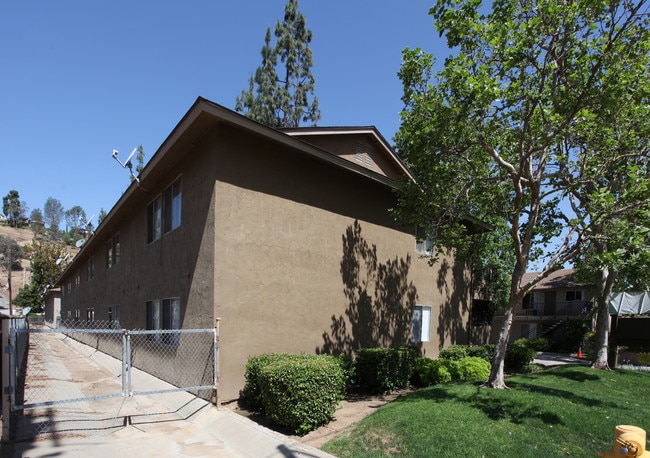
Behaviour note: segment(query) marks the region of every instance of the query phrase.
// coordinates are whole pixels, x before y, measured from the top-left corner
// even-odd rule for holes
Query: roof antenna
[[[133,170],[132,159],[139,147],[135,147],[132,151],[125,162],[123,163],[119,160],[118,155],[119,155],[119,151],[115,149],[112,150],[112,157],[124,168],[128,168],[134,180],[139,184],[139,178],[134,174]]]

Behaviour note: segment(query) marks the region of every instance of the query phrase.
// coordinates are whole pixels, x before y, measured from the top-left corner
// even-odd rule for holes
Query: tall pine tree
[[[284,20],[277,22],[274,33],[277,42],[272,47],[270,28],[266,32],[265,43],[261,50],[262,63],[249,80],[249,86],[236,100],[236,110],[257,121],[272,127],[299,127],[301,122],[311,122],[313,126],[320,118],[320,111],[318,107],[318,100],[314,95],[315,80],[311,71],[313,63],[312,54],[309,44],[312,38],[312,32],[306,28],[306,20],[303,14],[298,11],[298,0],[289,0],[285,8]]]

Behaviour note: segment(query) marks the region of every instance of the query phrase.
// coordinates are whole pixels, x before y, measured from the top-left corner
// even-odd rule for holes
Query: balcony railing
[[[560,319],[584,317],[590,311],[593,306],[592,302],[584,301],[568,301],[564,302],[557,302],[551,305],[540,303],[534,303],[529,307],[516,310],[515,315],[519,317],[546,319]]]

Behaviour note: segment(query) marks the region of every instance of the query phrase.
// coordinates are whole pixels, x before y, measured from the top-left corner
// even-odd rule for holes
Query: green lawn
[[[542,372],[506,378],[510,390],[496,390],[483,388],[470,384],[446,384],[422,389],[384,406],[363,421],[352,431],[325,444],[323,450],[339,457],[370,457],[393,456],[428,457],[536,457],[575,456],[596,457],[598,452],[612,449],[615,425],[626,424],[641,427],[650,433],[650,374],[630,371],[600,371],[581,366],[563,366]]]

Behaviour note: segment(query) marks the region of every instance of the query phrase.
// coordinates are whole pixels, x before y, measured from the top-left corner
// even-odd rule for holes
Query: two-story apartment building
[[[219,398],[224,401],[237,398],[244,383],[245,366],[248,356],[269,352],[350,353],[361,347],[418,344],[425,355],[435,357],[443,346],[467,342],[470,295],[469,269],[449,255],[430,268],[426,255],[430,246],[415,239],[415,229],[396,223],[389,210],[396,205],[395,190],[400,180],[415,180],[376,128],[312,128],[280,130],[270,128],[200,97],[171,133],[82,248],[60,279],[62,319],[109,321],[124,329],[183,329],[213,327],[220,318],[220,362]],[[184,366],[181,352],[167,352],[168,364]],[[200,371],[204,368],[183,367],[183,371]]]
[[[561,331],[561,326],[566,320],[577,319],[584,319],[585,315],[591,310],[593,302],[592,285],[579,283],[574,280],[574,269],[565,269],[553,272],[536,286],[523,300],[521,306],[516,308],[514,315],[511,336],[511,341],[520,338],[531,338],[539,336],[546,336],[552,340],[556,338],[555,333]],[[525,274],[521,282],[526,283],[539,274],[534,272]]]

